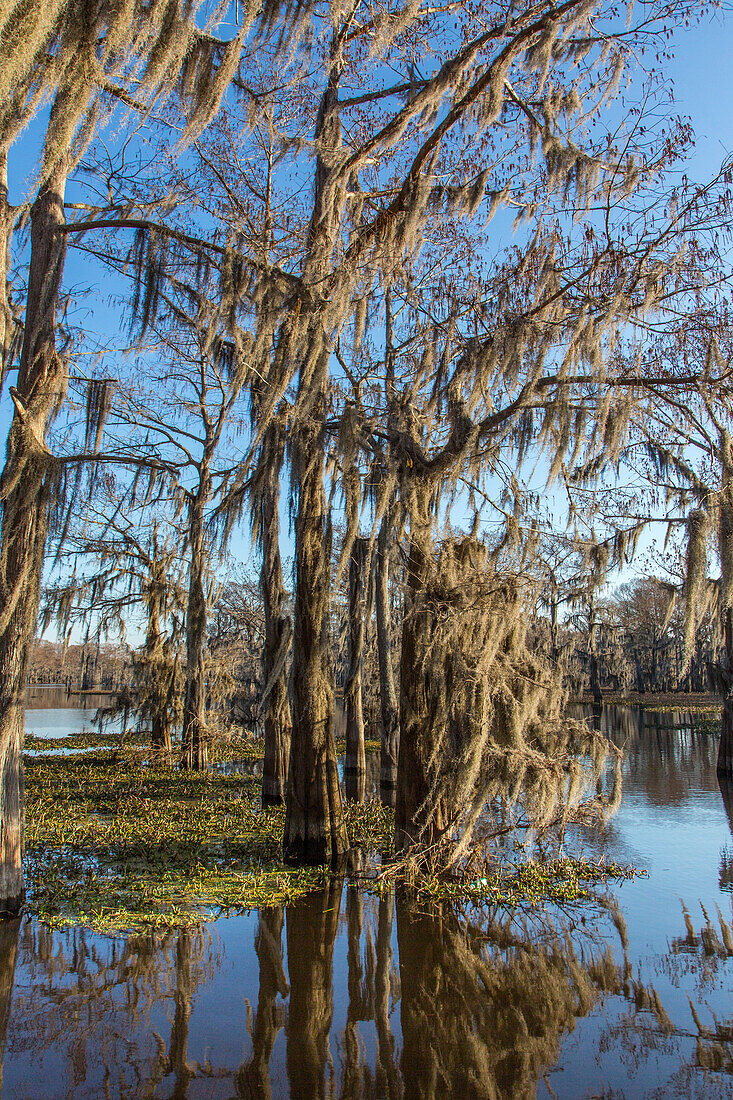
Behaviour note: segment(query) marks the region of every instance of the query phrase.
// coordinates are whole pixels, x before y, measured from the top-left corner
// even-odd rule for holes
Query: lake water
[[[67,694],[66,690],[54,688],[31,688],[26,692],[25,733],[39,737],[61,739],[79,733],[97,732],[100,728],[96,718],[97,708],[109,705],[110,696],[103,693]],[[105,723],[105,731],[115,733],[121,730],[121,716]]]
[[[723,798],[715,774],[717,738],[712,724],[679,712],[607,707],[602,724],[612,738],[626,743],[625,792],[620,812],[603,833],[590,829],[570,840],[584,851],[647,869],[649,876],[607,887],[601,905],[507,915],[500,912],[420,913],[393,897],[379,899],[339,884],[294,904],[219,920],[194,931],[106,938],[84,931],[50,932],[30,919],[0,926],[0,1040],[3,1050],[2,1098],[117,1097],[228,1100],[239,1097],[360,1098],[543,1098],[733,1097],[733,939],[731,935],[733,872],[733,796]]]

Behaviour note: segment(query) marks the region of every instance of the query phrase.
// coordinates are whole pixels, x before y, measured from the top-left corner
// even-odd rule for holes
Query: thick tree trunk
[[[207,616],[207,604],[204,586],[205,552],[204,539],[204,503],[208,497],[208,486],[203,476],[201,487],[192,502],[189,513],[190,563],[189,591],[186,618],[187,661],[185,698],[182,733],[182,766],[196,770],[205,770],[208,764],[208,748],[206,738],[206,684],[205,651]]]
[[[262,805],[281,805],[285,803],[290,748],[291,726],[287,676],[287,659],[292,633],[291,621],[285,607],[285,594],[279,545],[279,478],[282,462],[282,444],[279,424],[275,421],[267,429],[263,443],[264,458],[267,462],[260,506],[260,537],[262,549],[261,585],[265,624],[265,641],[263,659],[264,755],[262,791]]]
[[[717,760],[717,775],[729,778],[733,776],[733,609],[728,608],[723,612],[724,630],[725,666],[723,680],[726,688],[723,700],[723,708],[721,718],[721,730]]]
[[[64,221],[65,176],[60,172],[41,189],[31,209],[31,253],[23,346],[16,390],[10,389],[16,409],[8,436],[6,461],[0,482],[3,516],[0,549],[0,913],[17,913],[23,901],[22,849],[24,817],[24,792],[22,754],[24,692],[28,652],[36,627],[46,533],[47,474],[52,459],[45,445],[46,428],[65,392],[67,372],[55,349],[55,315],[65,255],[64,236],[56,230]]]
[[[369,542],[362,538],[355,538],[349,564],[349,584],[348,607],[349,622],[348,645],[348,671],[344,690],[346,718],[345,793],[348,800],[363,802],[365,795],[366,763],[362,686],[362,676],[365,639],[366,583],[366,567]]]
[[[395,807],[399,742],[399,721],[398,702],[392,660],[393,644],[389,592],[390,564],[390,543],[392,532],[392,517],[389,511],[382,520],[377,542],[375,577],[375,593],[377,632],[377,644],[380,690],[380,703],[382,730],[380,757],[380,799],[386,806]]]
[[[239,1073],[239,1095],[268,1100],[272,1097],[269,1063],[276,1038],[284,1023],[283,1009],[277,1003],[278,994],[282,997],[288,997],[289,987],[284,971],[282,945],[282,936],[284,921],[284,909],[280,906],[261,909],[255,946],[259,962],[259,991],[257,1008],[251,1033],[253,1049],[251,1058]]]
[[[283,849],[285,861],[298,865],[340,865],[348,848],[332,727],[332,691],[327,671],[327,648],[323,641],[326,632],[330,585],[330,558],[326,543],[326,502],[324,480],[325,431],[328,393],[330,348],[323,338],[321,316],[318,310],[302,335],[308,344],[301,360],[292,444],[293,479],[297,487],[297,513],[295,523],[296,582],[292,678],[292,734]],[[330,264],[332,244],[324,230],[325,216],[324,201],[329,169],[321,153],[316,164],[314,205],[309,232],[309,247],[304,269],[307,282],[319,283]],[[339,47],[334,43],[328,84],[321,101],[314,137],[317,141],[338,141],[337,104],[340,72]]]
[[[341,796],[332,723],[332,691],[327,674],[327,655],[324,645],[324,621],[328,612],[330,577],[330,563],[325,544],[325,493],[323,477],[323,437],[320,429],[325,413],[326,360],[320,366],[319,395],[316,410],[294,432],[294,459],[298,484],[298,509],[295,525],[296,584],[292,679],[292,733],[284,839],[284,857],[287,862],[298,865],[340,865],[348,846]]]
[[[326,1089],[325,1072],[328,1056],[328,1039],[333,1013],[333,950],[338,923],[343,882],[332,879],[328,889],[301,898],[287,909],[287,954],[290,994],[287,1027],[287,1068],[290,1097],[294,1100],[323,1100],[332,1093]]]
[[[417,843],[424,848],[430,847],[443,832],[445,814],[439,805],[427,823],[425,806],[431,787],[429,764],[433,748],[424,671],[422,667],[422,659],[432,640],[432,616],[424,601],[425,589],[432,558],[432,538],[426,486],[419,486],[415,491],[411,520],[400,672],[400,739],[395,814],[395,851],[400,852]]]
[[[396,797],[398,755],[399,749],[399,710],[392,663],[393,643],[389,590],[390,568],[390,553],[394,522],[395,494],[392,490],[380,527],[377,544],[375,590],[382,732],[380,756],[380,798],[384,804],[394,808]],[[396,432],[399,422],[395,377],[396,353],[394,339],[392,288],[388,282],[385,292],[385,402],[388,414],[388,429]],[[387,445],[386,458],[388,465],[391,460],[391,448]]]
[[[146,638],[147,674],[153,678],[153,708],[151,716],[151,748],[156,755],[169,762],[171,753],[171,739],[169,715],[169,706],[170,684],[162,681],[164,670],[162,639],[160,628],[160,614],[158,592],[154,591],[150,596],[148,612],[148,626]],[[158,578],[153,577],[152,582],[157,588]],[[171,675],[175,677],[175,667]]]
[[[17,920],[8,920],[0,924],[0,1092],[2,1091],[4,1059],[6,1047],[8,1026],[10,1021],[12,1001],[19,937],[21,922]]]

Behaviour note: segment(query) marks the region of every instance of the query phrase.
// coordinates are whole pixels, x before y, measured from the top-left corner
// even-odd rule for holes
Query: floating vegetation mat
[[[258,780],[246,776],[187,773],[171,766],[147,766],[132,754],[100,753],[71,758],[31,759],[26,762],[26,869],[29,910],[51,926],[82,923],[106,932],[150,926],[178,926],[212,918],[231,910],[240,910],[287,901],[322,884],[326,876],[322,869],[293,870],[284,866],[280,858],[283,810],[260,809]]]
[[[647,875],[645,870],[607,860],[602,857],[596,860],[565,856],[552,859],[538,860],[528,859],[513,866],[497,867],[486,875],[465,881],[451,881],[444,878],[423,878],[412,883],[411,888],[420,902],[448,900],[482,906],[487,904],[500,905],[509,908],[532,908],[549,904],[562,905],[585,901],[593,896],[593,887],[604,884],[610,880],[629,880]],[[391,885],[387,876],[375,885],[378,892],[390,889]]]

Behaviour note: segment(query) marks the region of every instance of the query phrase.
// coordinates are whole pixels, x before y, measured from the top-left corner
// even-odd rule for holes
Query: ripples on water
[[[602,719],[609,736],[626,745],[625,792],[621,811],[603,833],[587,830],[570,840],[587,855],[601,855],[649,869],[649,877],[615,886],[596,913],[588,908],[529,915],[418,913],[393,898],[378,899],[339,884],[288,907],[222,919],[201,929],[160,936],[102,937],[80,930],[52,933],[32,921],[0,926],[0,1037],[4,1042],[3,1098],[110,1097],[222,1098],[245,1097],[443,1098],[733,1096],[733,940],[729,934],[733,877],[733,797],[718,787],[715,771],[717,737],[711,724],[679,712],[643,712],[638,708],[607,708]]]

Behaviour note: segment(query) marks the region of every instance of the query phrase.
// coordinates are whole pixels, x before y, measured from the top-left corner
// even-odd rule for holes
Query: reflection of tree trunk
[[[45,545],[50,455],[45,444],[47,428],[66,391],[67,363],[55,352],[56,312],[65,255],[65,238],[58,228],[64,224],[65,167],[57,170],[40,190],[31,209],[31,249],[24,334],[16,389],[9,390],[16,406],[8,435],[5,465],[0,479],[3,513],[0,541],[0,912],[17,912],[23,900],[22,858],[24,789],[22,755],[24,690],[29,646],[36,629]],[[62,115],[66,108],[61,92],[51,110]]]
[[[360,1047],[358,1029],[358,1021],[369,1017],[364,1010],[363,979],[363,970],[361,960],[361,938],[363,915],[363,904],[361,894],[357,886],[348,886],[346,902],[347,922],[347,965],[348,1005],[346,1026],[344,1036],[344,1080],[342,1092],[344,1100],[361,1095],[360,1080]]]
[[[392,973],[392,931],[394,904],[392,895],[379,900],[376,952],[375,1001],[374,1017],[377,1035],[377,1086],[389,1100],[394,1100],[400,1095],[399,1076],[395,1061],[395,1042],[390,1023],[390,1000]]]
[[[287,951],[290,992],[287,1027],[287,1068],[291,1099],[316,1100],[326,1097],[325,1068],[329,1057],[328,1040],[333,1010],[333,988],[332,959],[341,901],[342,881],[332,880],[326,890],[308,895],[287,908]]]
[[[426,586],[430,567],[432,546],[429,506],[429,485],[415,486],[410,519],[410,536],[401,655],[400,692],[400,737],[395,814],[395,848],[398,853],[418,841],[429,847],[444,828],[444,815],[438,806],[427,827],[421,809],[425,804],[431,788],[429,765],[433,748],[424,670],[421,664],[431,642],[432,615],[425,602]]]
[[[282,805],[285,801],[290,743],[290,707],[287,682],[287,660],[292,630],[290,618],[285,609],[285,594],[279,545],[279,477],[282,464],[283,446],[279,421],[273,420],[266,430],[262,445],[263,479],[260,502],[259,533],[262,549],[261,587],[263,599],[265,626],[265,641],[263,659],[263,690],[268,693],[264,701],[264,750],[262,796],[263,805]]]
[[[189,931],[184,929],[179,933],[176,950],[176,990],[174,998],[175,1012],[171,1033],[167,1073],[172,1073],[176,1076],[171,1100],[186,1100],[189,1082],[192,1075],[188,1060],[188,1046],[189,1024],[191,1013],[191,941]]]
[[[401,995],[401,1026],[403,1041],[401,1060],[404,1100],[428,1100],[436,1095],[436,1065],[438,1053],[434,1047],[440,1029],[439,1022],[430,1031],[426,1026],[430,1016],[440,1002],[442,979],[443,955],[441,948],[441,920],[433,915],[415,915],[406,904],[397,902],[397,926]]]
[[[733,776],[733,609],[727,608],[724,612],[724,628],[725,666],[722,677],[725,688],[721,721],[721,732],[718,751],[717,764],[718,775]]]
[[[0,1093],[2,1088],[4,1056],[11,1008],[20,926],[20,920],[5,920],[0,923]]]
[[[378,537],[375,574],[375,592],[382,734],[380,760],[380,798],[385,805],[394,807],[397,777],[397,763],[399,743],[399,724],[398,703],[392,663],[393,640],[389,596],[390,558],[390,542],[392,534],[392,515],[389,509],[383,518]]]
[[[182,762],[185,767],[197,770],[205,770],[208,762],[208,750],[206,742],[206,689],[205,650],[207,615],[207,604],[204,586],[205,556],[204,529],[204,508],[210,492],[210,485],[207,473],[202,470],[200,484],[189,510],[190,568],[189,592],[186,619],[186,634],[187,658],[185,700],[182,735]]]
[[[259,962],[259,996],[252,1034],[253,1051],[251,1059],[238,1075],[238,1094],[247,1098],[268,1100],[272,1096],[269,1065],[274,1043],[283,1024],[283,1009],[277,1005],[277,995],[288,996],[289,987],[284,973],[282,949],[283,908],[279,906],[261,910],[255,947]]]
[[[345,696],[346,724],[345,788],[347,799],[360,802],[364,801],[366,764],[362,685],[362,672],[365,636],[365,608],[366,562],[369,543],[366,539],[356,537],[352,548],[349,566],[349,585],[348,608],[349,623],[348,640],[348,668],[344,692]]]

